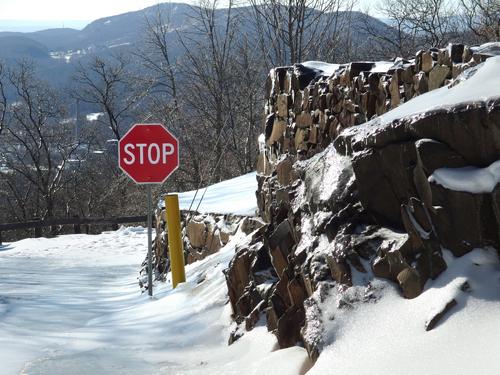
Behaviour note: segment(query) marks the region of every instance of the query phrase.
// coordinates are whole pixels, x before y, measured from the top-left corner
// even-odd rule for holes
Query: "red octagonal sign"
[[[159,184],[164,182],[179,166],[179,147],[177,138],[170,133],[162,124],[136,124],[120,139],[118,149],[119,167],[131,178],[138,184]]]

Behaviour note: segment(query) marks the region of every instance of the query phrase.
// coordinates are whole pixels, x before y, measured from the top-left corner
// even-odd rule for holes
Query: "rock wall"
[[[354,62],[347,64],[304,63],[286,67],[279,67],[271,70],[266,83],[266,107],[265,142],[270,152],[260,154],[258,162],[258,170],[261,174],[268,175],[275,169],[276,157],[285,154],[296,155],[300,158],[307,158],[322,150],[333,141],[342,130],[348,127],[361,124],[392,109],[417,96],[448,84],[465,70],[482,62],[497,52],[498,46],[471,47],[458,44],[450,44],[447,48],[419,51],[412,60],[397,59],[387,62]]]
[[[493,246],[500,250],[500,189],[498,185],[492,193],[474,194],[453,191],[429,182],[429,177],[436,169],[444,167],[487,166],[500,158],[500,100],[496,99],[439,109],[387,123],[383,126],[376,120],[365,122],[419,95],[442,86],[460,84],[460,73],[492,56],[500,46],[474,47],[452,45],[445,49],[420,51],[413,60],[405,61],[400,59],[390,63],[361,62],[335,66],[316,63],[277,68],[271,71],[267,84],[266,124],[258,162],[258,203],[260,214],[266,224],[255,233],[251,244],[238,250],[226,273],[230,300],[236,322],[240,325],[231,334],[230,343],[242,335],[241,325],[250,330],[264,316],[269,330],[275,333],[282,348],[303,342],[313,360],[317,358],[323,346],[322,316],[318,303],[336,291],[339,308],[348,308],[355,301],[369,301],[376,297],[369,284],[361,294],[348,293],[357,275],[370,274],[391,280],[399,286],[403,297],[414,298],[422,292],[427,281],[438,277],[447,267],[442,255],[442,248],[450,249],[457,257],[476,247]]]
[[[260,219],[227,214],[225,215],[210,213],[201,213],[181,211],[181,225],[185,262],[186,265],[206,257],[219,251],[223,246],[227,244],[233,235],[239,230],[245,233],[250,233],[263,224]],[[156,235],[153,241],[153,262],[154,280],[158,280],[165,281],[166,276],[170,268],[168,249],[168,232],[166,228],[166,213],[164,208],[156,209],[155,216],[156,230]],[[147,256],[142,265],[139,281],[141,288],[147,289]]]

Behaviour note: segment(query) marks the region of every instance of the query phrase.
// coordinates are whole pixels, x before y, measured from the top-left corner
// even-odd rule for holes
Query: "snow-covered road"
[[[105,353],[110,350],[111,332],[99,332],[91,327],[100,319],[128,307],[133,299],[139,299],[136,277],[142,254],[136,249],[144,246],[143,229],[130,229],[120,235],[109,233],[98,236],[74,235],[50,239],[27,239],[1,248],[0,257],[0,332],[2,373],[13,374],[23,369],[25,373],[61,373],[73,367],[73,363],[82,362],[84,373],[99,369],[106,357]],[[130,352],[129,363],[141,363],[140,356]],[[84,357],[80,351],[91,351]],[[92,356],[98,360],[89,361]]]
[[[219,253],[187,267],[187,282],[173,291],[169,285],[163,285],[156,289],[153,301],[146,295],[141,295],[137,282],[138,269],[146,251],[146,231],[142,228],[123,228],[116,232],[106,232],[100,235],[69,235],[51,239],[27,239],[0,247],[0,374],[135,374],[176,374],[261,373],[262,367],[269,371],[274,366],[280,366],[280,373],[297,373],[307,361],[304,348],[297,348],[275,351],[276,339],[261,325],[228,348],[227,342],[231,321],[223,270],[234,253],[234,246],[230,243]]]

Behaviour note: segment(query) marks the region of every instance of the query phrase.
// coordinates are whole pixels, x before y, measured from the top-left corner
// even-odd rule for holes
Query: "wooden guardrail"
[[[81,233],[81,225],[111,225],[117,228],[118,224],[147,222],[147,215],[141,215],[139,216],[113,217],[90,218],[92,217],[81,217],[55,218],[40,220],[35,220],[24,222],[7,223],[1,224],[0,222],[0,246],[2,243],[2,231],[18,230],[35,229],[34,234],[35,237],[41,237],[42,233],[41,229],[44,227],[60,226],[65,225],[73,225],[73,233]]]

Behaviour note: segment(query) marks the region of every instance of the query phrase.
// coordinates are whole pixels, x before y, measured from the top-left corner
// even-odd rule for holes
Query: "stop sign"
[[[179,157],[178,140],[162,124],[135,124],[131,128],[119,141],[118,149],[119,167],[132,179],[139,184],[163,183],[179,166]]]

